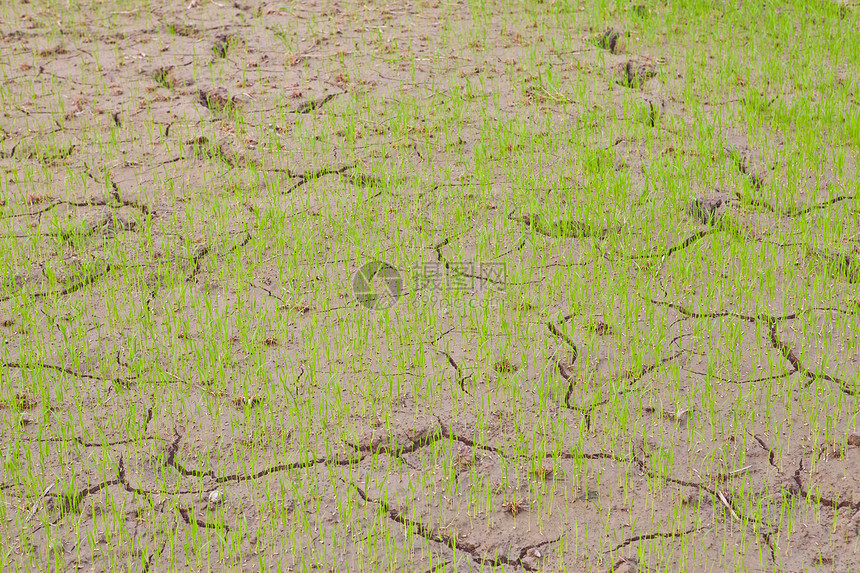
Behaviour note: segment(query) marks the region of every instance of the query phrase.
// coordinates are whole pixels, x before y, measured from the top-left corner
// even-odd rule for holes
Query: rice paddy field
[[[323,572],[741,572],[860,571],[860,185],[860,5],[817,0],[421,0],[415,1],[13,0],[0,7],[0,570],[129,572],[242,571]]]

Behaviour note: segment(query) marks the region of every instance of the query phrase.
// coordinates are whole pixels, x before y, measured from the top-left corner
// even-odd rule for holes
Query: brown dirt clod
[[[615,54],[619,53],[620,49],[619,40],[620,36],[619,32],[612,28],[608,28],[602,35],[598,37],[597,42],[599,47],[612,53]]]
[[[656,77],[657,73],[657,68],[655,63],[646,59],[631,59],[624,63],[618,65],[616,69],[618,76],[617,83],[625,87],[634,88],[640,88],[650,79]]]
[[[218,87],[198,90],[198,102],[212,112],[223,112],[236,106],[237,102],[235,98],[230,96],[226,88],[219,86]]]
[[[724,199],[717,197],[704,197],[693,199],[688,209],[689,214],[703,224],[708,225],[714,224],[719,216],[720,207],[724,205]]]

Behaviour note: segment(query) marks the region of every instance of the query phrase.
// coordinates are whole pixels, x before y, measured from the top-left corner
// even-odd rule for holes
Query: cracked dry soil
[[[857,326],[860,322],[856,112],[860,37],[856,9],[845,2],[775,8],[735,2],[676,7],[661,3],[564,2],[210,2],[53,3],[31,0],[0,7],[0,338],[0,571],[776,571],[860,571],[860,454]],[[352,277],[369,260],[384,261],[403,273],[404,287],[391,307],[368,309],[351,293]]]

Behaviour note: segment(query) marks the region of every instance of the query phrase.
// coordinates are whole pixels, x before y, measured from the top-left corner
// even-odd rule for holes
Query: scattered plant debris
[[[234,399],[234,404],[239,408],[251,408],[259,404],[263,399],[255,395],[251,395],[249,396],[239,396]]]
[[[494,364],[494,370],[499,373],[508,374],[514,373],[518,371],[518,367],[506,359],[501,359]]]
[[[504,511],[514,516],[520,514],[521,512],[528,511],[529,503],[525,499],[521,498],[514,498],[509,501],[504,503],[503,506]]]
[[[10,399],[0,399],[0,410],[5,409],[12,409],[20,411],[32,410],[37,404],[37,402],[24,393],[17,393]]]

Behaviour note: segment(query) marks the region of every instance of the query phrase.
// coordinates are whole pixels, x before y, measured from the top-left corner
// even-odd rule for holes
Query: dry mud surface
[[[320,2],[60,3],[14,1],[0,8],[0,280],[0,540],[0,570],[114,571],[860,571],[860,437],[857,424],[860,255],[857,174],[860,43],[855,6],[834,4],[564,2]]]

